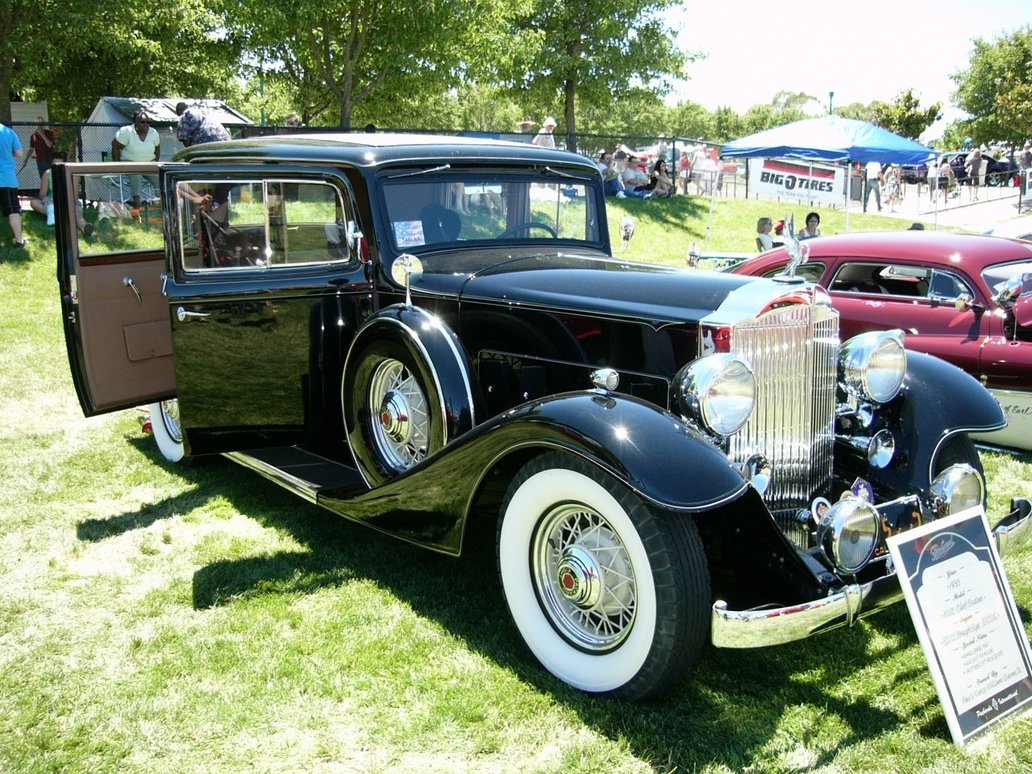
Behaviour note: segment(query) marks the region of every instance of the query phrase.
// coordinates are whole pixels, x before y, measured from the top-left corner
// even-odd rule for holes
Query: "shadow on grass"
[[[288,533],[308,550],[214,561],[194,572],[193,604],[196,609],[208,609],[270,594],[305,594],[360,578],[386,589],[420,615],[435,621],[476,651],[575,712],[583,722],[613,740],[625,740],[634,754],[660,771],[691,770],[714,765],[736,770],[767,765],[776,755],[768,749],[773,740],[791,733],[795,743],[817,751],[828,744],[825,736],[810,746],[807,736],[821,734],[821,726],[830,716],[841,731],[831,750],[818,753],[806,765],[814,768],[831,763],[844,749],[914,721],[875,704],[878,696],[843,697],[838,689],[858,671],[873,665],[865,628],[835,632],[801,643],[762,650],[724,651],[709,649],[688,678],[662,698],[647,703],[633,704],[582,694],[549,675],[530,655],[509,619],[495,568],[495,523],[489,514],[472,522],[459,560],[427,551],[342,519],[237,466],[228,463],[176,471],[195,485],[182,495],[106,519],[92,519],[79,524],[79,538],[94,541],[144,527],[171,514],[196,508],[211,496],[219,496],[264,527]],[[911,644],[915,639],[905,611],[893,610],[876,619],[884,632]],[[932,706],[917,712],[928,717],[920,732],[948,743],[949,732]],[[928,677],[922,668],[893,674],[894,682],[924,681]],[[796,707],[809,719],[787,731],[781,726]],[[139,440],[141,452],[163,465],[148,438]]]
[[[183,505],[191,495],[184,494],[173,498],[169,498],[153,503],[148,503],[143,509],[104,518],[87,519],[79,523],[76,530],[78,539],[87,542],[96,542],[134,530],[147,528],[156,522],[183,510]]]
[[[620,224],[624,215],[629,215],[637,219],[646,219],[652,222],[673,228],[683,229],[686,221],[697,220],[709,213],[711,203],[709,197],[683,196],[677,196],[667,199],[657,199],[643,200],[633,199],[615,200],[611,199],[607,200],[612,208],[609,218],[611,223]]]

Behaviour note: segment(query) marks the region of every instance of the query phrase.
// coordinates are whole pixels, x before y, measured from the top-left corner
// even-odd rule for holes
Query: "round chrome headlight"
[[[703,426],[708,432],[722,436],[730,435],[738,431],[751,416],[755,403],[755,381],[750,367],[740,356],[728,353],[721,353],[700,358],[681,369],[676,379],[678,403],[683,413]]]
[[[821,519],[817,532],[819,544],[827,557],[840,572],[852,574],[863,568],[871,558],[877,546],[880,530],[880,520],[874,505],[856,496],[848,496],[833,505]]]
[[[850,339],[842,345],[839,358],[840,375],[846,390],[857,397],[881,404],[892,400],[900,391],[906,372],[906,353],[904,347],[904,333],[900,330],[876,331],[861,334]]]
[[[981,474],[968,464],[957,464],[944,469],[933,481],[931,487],[939,517],[961,512],[967,509],[983,505],[985,496],[985,486]]]

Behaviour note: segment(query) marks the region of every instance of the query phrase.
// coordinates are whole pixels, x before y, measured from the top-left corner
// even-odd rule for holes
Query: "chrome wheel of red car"
[[[693,664],[706,641],[709,605],[709,578],[702,545],[693,521],[687,517],[660,517],[629,489],[587,462],[560,454],[546,454],[527,464],[512,482],[504,502],[498,537],[499,571],[509,610],[522,637],[539,661],[559,679],[588,692],[617,694],[625,698],[643,698],[668,687]]]

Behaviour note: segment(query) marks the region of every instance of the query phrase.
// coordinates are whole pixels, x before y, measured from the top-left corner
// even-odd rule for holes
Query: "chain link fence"
[[[572,136],[579,154],[596,161],[603,152],[628,151],[650,163],[663,151],[672,179],[679,173],[678,164],[683,151],[694,165],[706,155],[716,164],[701,172],[694,169],[679,192],[705,196],[716,195],[728,198],[745,198],[749,196],[745,161],[733,162],[718,159],[720,145],[705,140],[663,135],[629,135],[578,133]],[[111,142],[122,123],[51,122],[46,125],[55,132],[55,149],[60,157],[70,161],[103,162],[111,159]],[[441,130],[418,128],[390,128],[356,127],[350,132],[384,131],[451,136],[480,137],[530,143],[536,132],[494,132]],[[286,133],[342,133],[341,128],[282,125],[225,124],[234,138]],[[176,123],[153,123],[161,139],[160,160],[170,160],[184,147],[176,137]],[[36,164],[30,161],[24,164],[17,162],[19,190],[23,195],[33,195],[38,192],[40,181]],[[1014,194],[1012,176],[990,176],[981,192],[983,197],[999,198]],[[29,150],[29,138],[36,128],[35,122],[13,122],[9,125],[18,133],[27,157]],[[928,185],[922,180],[902,185],[903,196],[927,197],[931,206]],[[956,195],[946,201],[939,200],[939,207],[949,207],[967,203],[968,196]],[[565,148],[570,136],[566,133],[556,133],[556,147]],[[860,190],[854,192],[853,201],[859,201]]]

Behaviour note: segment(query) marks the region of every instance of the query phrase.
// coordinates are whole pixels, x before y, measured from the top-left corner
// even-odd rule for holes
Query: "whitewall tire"
[[[641,699],[669,687],[696,661],[708,637],[709,577],[701,542],[692,519],[684,514],[656,516],[643,500],[600,469],[569,455],[546,454],[527,464],[514,479],[503,504],[498,536],[499,572],[507,604],[518,631],[537,659],[556,677],[585,692],[617,694],[625,698]]]
[[[153,436],[159,450],[163,457],[170,462],[177,463],[183,460],[184,450],[182,431],[179,417],[178,400],[174,398],[149,405],[148,408]]]

